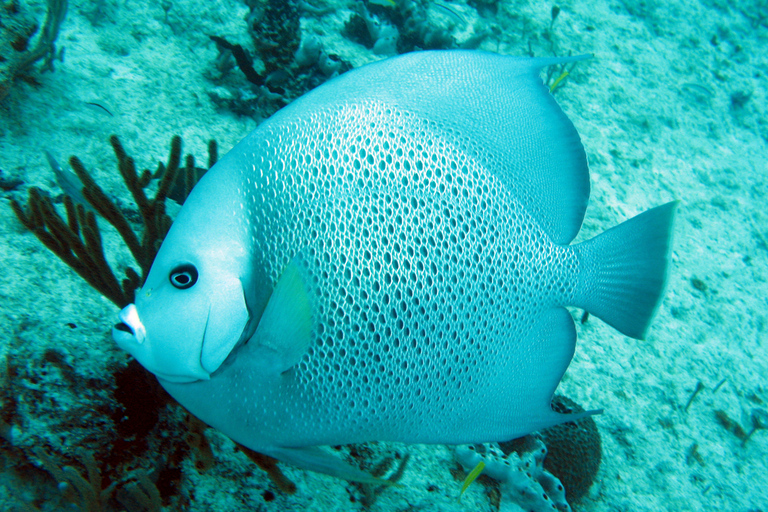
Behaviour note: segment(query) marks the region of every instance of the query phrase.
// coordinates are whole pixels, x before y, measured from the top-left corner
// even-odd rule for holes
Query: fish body
[[[82,193],[83,185],[79,178],[71,172],[62,168],[50,152],[46,150],[43,150],[50,167],[54,174],[57,183],[64,193],[69,196],[75,203],[80,204],[87,210],[94,211],[92,206],[84,197]]]
[[[551,411],[550,400],[574,353],[576,333],[566,305],[584,308],[629,336],[643,338],[664,290],[674,203],[650,210],[582,244],[569,245],[581,226],[589,196],[588,166],[579,136],[539,78],[540,67],[579,59],[519,59],[480,52],[450,51],[409,54],[348,72],[295,101],[258,127],[213,167],[192,191],[163,243],[136,301],[122,311],[114,340],[154,373],[172,396],[201,419],[250,448],[299,466],[361,481],[362,475],[316,447],[374,440],[456,444],[507,440],[574,418]]]

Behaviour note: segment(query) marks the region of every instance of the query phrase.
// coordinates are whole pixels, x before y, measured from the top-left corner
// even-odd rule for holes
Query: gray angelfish
[[[581,58],[528,59],[467,51],[411,53],[348,72],[300,98],[259,126],[213,167],[192,191],[166,238],[135,301],[123,310],[113,338],[158,377],[167,391],[199,418],[251,449],[302,467],[360,481],[371,478],[317,447],[374,440],[456,444],[507,440],[575,418],[551,411],[550,400],[574,353],[576,333],[567,305],[583,308],[630,337],[643,338],[661,299],[667,271],[674,202],[652,209],[586,242],[569,246],[583,222],[590,189],[586,156],[577,133],[538,76],[542,66],[571,62]]]

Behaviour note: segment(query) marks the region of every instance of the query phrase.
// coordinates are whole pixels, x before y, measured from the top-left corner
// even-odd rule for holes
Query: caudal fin
[[[644,338],[664,292],[671,244],[672,223],[678,202],[671,202],[645,212],[575,247],[580,260],[585,264],[579,278],[579,286],[574,305],[582,308],[600,318],[627,336],[639,339]]]

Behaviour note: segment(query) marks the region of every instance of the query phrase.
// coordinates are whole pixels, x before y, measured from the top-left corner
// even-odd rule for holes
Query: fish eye
[[[173,286],[178,289],[187,289],[193,286],[197,282],[198,276],[198,272],[194,265],[190,264],[184,264],[177,267],[170,273],[169,278],[170,281]]]

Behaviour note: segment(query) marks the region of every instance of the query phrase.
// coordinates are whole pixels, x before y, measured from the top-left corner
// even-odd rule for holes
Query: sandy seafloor
[[[603,441],[603,460],[594,486],[577,508],[584,511],[731,510],[768,510],[768,432],[758,431],[745,445],[715,419],[719,409],[748,430],[753,409],[768,409],[768,336],[766,332],[768,285],[768,116],[768,27],[766,7],[745,1],[564,0],[553,31],[558,54],[594,53],[594,59],[579,65],[556,97],[581,134],[591,166],[592,195],[580,241],[650,208],[674,199],[680,199],[668,291],[647,340],[625,338],[595,318],[580,326],[576,355],[559,390],[586,407],[606,409],[596,419]],[[166,159],[170,136],[181,134],[187,151],[204,160],[206,140],[216,138],[223,154],[259,123],[215,107],[208,94],[217,86],[211,79],[216,50],[209,33],[249,45],[244,20],[248,7],[233,0],[204,1],[174,0],[167,15],[158,3],[141,0],[106,0],[94,25],[94,3],[73,0],[57,43],[67,51],[53,73],[38,74],[38,87],[20,81],[0,106],[0,168],[56,195],[60,193],[41,151],[48,149],[64,164],[70,154],[78,155],[110,194],[127,199],[106,138],[117,133],[144,169]],[[2,192],[0,216],[0,357],[22,344],[31,361],[50,346],[61,351],[83,379],[103,374],[110,363],[125,360],[108,335],[118,309],[86,284],[21,226],[8,206],[9,197],[24,197],[20,192]],[[181,492],[191,496],[189,510],[356,510],[346,482],[286,467],[285,472],[299,486],[296,495],[284,496],[222,436],[209,429],[216,465],[199,474],[191,464],[184,466]],[[480,486],[472,486],[460,505],[455,501],[460,485],[448,472],[455,464],[444,446],[397,447],[414,454],[401,486],[383,492],[371,510],[494,510]],[[525,56],[530,45],[537,55],[549,55],[550,43],[541,36],[549,29],[551,3],[501,1],[497,16],[480,18],[477,11],[461,0],[451,3],[464,20],[453,20],[458,41],[483,25],[494,29],[480,49]],[[380,57],[339,35],[349,12],[342,3],[323,16],[304,15],[303,31],[317,35],[325,48],[357,66]],[[0,509],[7,510],[35,499],[38,507],[49,511],[56,501],[56,485],[4,477],[0,482]],[[14,431],[20,443],[54,442],[66,434],[46,432],[40,418],[26,417]],[[131,261],[117,249],[117,236],[106,236],[107,252],[118,267]],[[102,102],[116,113],[111,118],[86,107],[84,102]],[[699,381],[704,386],[686,412],[683,407]],[[266,488],[278,494],[271,503],[263,500]],[[694,443],[700,458],[689,456]]]

